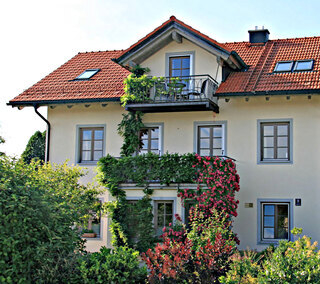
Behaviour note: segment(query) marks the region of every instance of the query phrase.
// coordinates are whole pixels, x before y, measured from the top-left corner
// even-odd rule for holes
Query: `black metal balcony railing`
[[[192,75],[194,76],[172,77],[162,77],[152,83],[152,87],[148,86],[139,86],[139,97],[137,101],[139,103],[154,103],[195,102],[207,101],[209,100],[216,103],[216,99],[214,95],[218,87],[218,83],[209,75]],[[129,91],[136,94],[135,89]]]

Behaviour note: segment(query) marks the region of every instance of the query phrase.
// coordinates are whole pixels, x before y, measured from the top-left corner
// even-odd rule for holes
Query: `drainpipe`
[[[46,142],[46,147],[45,162],[48,162],[49,160],[50,141],[50,134],[51,126],[49,121],[40,113],[38,111],[39,106],[38,105],[34,105],[34,109],[36,113],[41,119],[45,121],[47,125]]]

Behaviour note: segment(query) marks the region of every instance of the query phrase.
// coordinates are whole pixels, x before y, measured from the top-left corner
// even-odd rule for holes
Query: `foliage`
[[[138,111],[139,112],[130,112],[127,114],[123,114],[123,118],[119,125],[118,126],[118,132],[124,139],[123,146],[122,144],[121,151],[121,156],[130,156],[136,152],[138,150],[140,142],[139,137],[139,133],[140,129],[144,127],[144,123],[143,125],[142,120],[143,113]]]
[[[24,151],[21,156],[22,160],[26,163],[30,163],[32,159],[37,159],[43,162],[45,161],[45,150],[46,136],[46,132],[45,130],[42,134],[40,131],[36,131],[30,138]]]
[[[136,77],[140,77],[146,73],[150,72],[150,70],[151,69],[142,67],[139,65],[135,65],[135,66],[130,69],[130,70]]]
[[[234,163],[230,160],[223,160],[219,158],[203,158],[195,154],[165,154],[161,156],[151,153],[147,154],[133,157],[125,157],[118,159],[109,155],[101,159],[98,164],[98,179],[102,185],[106,186],[111,194],[116,200],[107,204],[107,210],[112,221],[111,228],[113,235],[113,246],[128,245],[140,251],[146,251],[147,248],[153,247],[154,240],[152,226],[152,219],[153,219],[151,202],[149,197],[152,193],[149,187],[150,182],[155,182],[168,185],[172,183],[196,183],[198,188],[194,191],[181,189],[179,195],[183,200],[191,198],[195,200],[198,205],[200,210],[209,216],[209,211],[210,206],[227,212],[235,216],[236,214],[237,203],[234,198],[235,191],[239,190],[239,178],[236,172]],[[127,182],[134,182],[140,187],[144,188],[145,197],[134,205],[127,203],[125,191],[119,188],[119,184]],[[204,184],[207,184],[207,190],[202,189]],[[129,210],[134,210],[134,214],[128,214]],[[128,215],[134,216],[134,220],[129,219]],[[136,226],[129,225],[136,222]]]
[[[184,236],[179,236],[179,238],[174,238],[170,237],[170,233],[165,232],[163,235],[163,243],[156,246],[154,252],[150,249],[142,256],[150,270],[149,277],[149,281],[153,283],[213,283],[217,282],[218,277],[224,274],[228,268],[228,259],[235,249],[235,244],[234,236],[230,229],[231,221],[224,216],[225,212],[218,213],[216,209],[212,209],[210,217],[206,217],[197,205],[193,213],[191,231],[184,230]],[[171,234],[176,235],[172,231]]]
[[[3,157],[0,160],[0,248],[0,283],[64,283],[74,266],[75,252],[83,251],[83,242],[75,225],[86,221],[89,210],[95,207],[99,191],[91,186],[85,186],[78,184],[78,180],[83,174],[79,168],[70,168],[66,164],[60,165],[42,164],[33,161],[29,164]]]
[[[0,135],[0,144],[6,143],[5,142],[4,137],[3,139]],[[6,154],[4,152],[0,152],[0,156],[2,156]]]
[[[303,236],[294,241],[280,241],[278,246],[273,250],[271,247],[265,257],[258,261],[255,253],[247,253],[244,257],[240,257],[238,254],[232,258],[232,263],[230,271],[228,272],[226,276],[220,278],[221,283],[228,283],[232,284],[239,283],[320,283],[320,254],[316,242],[312,244],[310,237]],[[298,233],[302,231],[299,229],[295,229],[291,232]]]
[[[82,283],[86,284],[93,283],[145,283],[145,280],[147,272],[145,267],[139,267],[138,252],[126,247],[118,247],[113,250],[102,247],[99,252],[93,253],[81,259],[79,267],[79,276],[76,283]]]
[[[171,77],[169,82],[165,77],[151,77],[146,75],[142,75],[130,74],[124,81],[124,88],[125,94],[121,98],[121,102],[124,107],[127,103],[134,102],[147,102],[151,100],[151,92],[153,92],[156,97],[166,96],[173,95],[177,92],[177,88],[173,86],[177,85],[177,83],[181,83],[181,78],[177,77]],[[178,91],[181,93],[183,88],[182,86]],[[188,79],[183,79],[184,82],[188,81]],[[166,84],[170,82],[171,83],[169,86]]]

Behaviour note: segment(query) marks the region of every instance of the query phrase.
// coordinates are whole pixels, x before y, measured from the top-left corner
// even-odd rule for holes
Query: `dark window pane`
[[[288,239],[288,229],[286,228],[282,228],[278,229],[278,234],[277,238],[280,239]]]
[[[164,208],[165,204],[163,203],[158,203],[158,209],[157,207],[158,211],[158,214],[164,214]]]
[[[83,134],[82,139],[85,140],[91,140],[92,138],[91,134],[92,136],[92,131],[90,130],[83,130]]]
[[[169,226],[170,222],[171,224],[173,220],[172,215],[166,215],[165,222],[165,226]]]
[[[164,216],[162,215],[158,215],[157,219],[158,217],[157,221],[157,225],[162,227],[164,222]]]
[[[172,214],[172,208],[173,204],[171,203],[167,203],[166,206],[166,214]]]
[[[288,213],[288,205],[278,205],[278,214],[281,215],[286,215],[287,217]]]
[[[275,215],[275,205],[264,205],[264,215]]]

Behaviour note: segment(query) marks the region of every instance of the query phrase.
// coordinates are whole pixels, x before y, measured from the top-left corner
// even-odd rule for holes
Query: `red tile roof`
[[[124,51],[120,50],[118,51],[107,51],[97,52],[79,53],[67,62],[37,83],[9,102],[15,104],[25,102],[32,103],[41,102],[45,102],[77,100],[105,100],[118,98],[124,94],[123,87],[123,80],[130,72],[111,60]],[[81,80],[71,81],[87,69],[102,69],[89,80]]]
[[[234,72],[230,74],[226,81],[219,86],[217,93],[222,95],[239,93],[266,92],[286,92],[303,90],[311,92],[315,90],[320,90],[320,37],[307,37],[305,38],[298,38],[270,40],[264,45],[252,45],[246,42],[225,43],[230,48],[236,50],[239,55],[249,67],[248,71],[240,72]],[[314,63],[313,71],[273,73],[276,63],[280,61],[286,61],[291,60],[313,59]]]
[[[244,95],[262,92],[293,92],[304,91],[311,92],[320,91],[320,37],[300,38],[269,40],[265,45],[257,44],[253,45],[247,42],[226,43],[221,46],[229,50],[236,51],[245,63],[249,66],[248,70],[239,72],[231,72],[226,81],[221,83],[217,91],[218,95]],[[130,72],[112,61],[111,58],[117,58],[126,51],[120,50],[118,51],[111,51],[80,53],[40,81],[9,102],[13,105],[39,103],[50,103],[74,101],[92,101],[117,100],[124,94],[123,87],[123,80]],[[277,73],[273,73],[274,67],[278,61],[295,60],[303,59],[314,59],[314,66],[313,71]],[[97,69],[102,69],[91,80],[83,81],[71,81],[87,69]],[[162,25],[164,25],[171,21],[175,21],[204,36],[206,36],[173,17]],[[143,41],[149,34],[129,49]]]
[[[142,43],[153,35],[158,31],[165,27],[167,25],[173,22],[175,22],[190,30],[196,34],[202,37],[207,40],[213,44],[230,53],[232,50],[227,46],[221,43],[220,43],[204,34],[190,26],[179,20],[174,16],[171,16],[170,18],[161,25],[148,34],[137,42],[129,47],[128,49],[124,50],[122,54],[119,55],[119,57],[122,56],[136,47]]]

